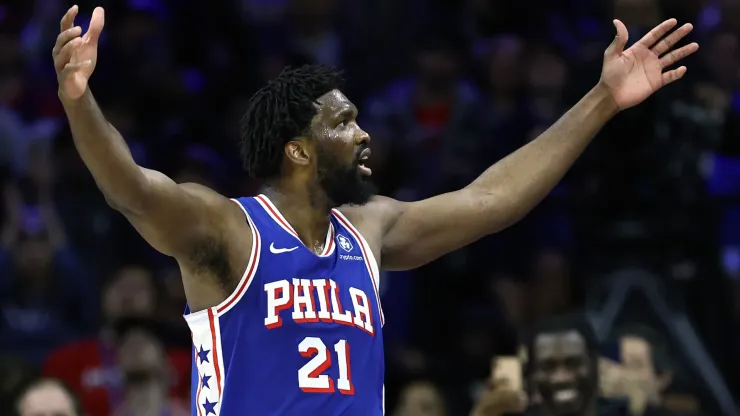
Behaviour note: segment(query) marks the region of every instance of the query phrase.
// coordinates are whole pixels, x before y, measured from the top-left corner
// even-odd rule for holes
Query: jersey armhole
[[[371,275],[376,282],[376,289],[379,290],[379,281],[376,280],[380,278],[379,264],[376,259],[370,246],[356,227],[350,222],[348,218],[337,209],[332,209],[332,211],[341,224],[352,234],[356,241],[362,245],[366,249],[369,262],[370,270]]]
[[[235,199],[230,200],[239,206],[245,216],[252,233],[252,251],[246,268],[239,282],[233,292],[223,301],[217,305],[200,311],[183,315],[185,319],[189,324],[195,324],[203,320],[208,318],[209,311],[213,314],[217,316],[223,315],[236,305],[245,294],[257,272],[261,253],[262,243],[260,233],[243,204],[239,201]]]
[[[366,263],[371,280],[371,283],[375,291],[376,299],[378,305],[381,321],[381,326],[384,325],[385,321],[380,300],[380,278],[379,265],[370,246],[359,231],[338,209],[331,209],[335,217],[354,238],[361,246],[363,253],[366,257],[367,262]]]

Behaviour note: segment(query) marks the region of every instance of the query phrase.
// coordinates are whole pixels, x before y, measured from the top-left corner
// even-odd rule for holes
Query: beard
[[[317,148],[318,176],[319,186],[334,208],[343,205],[362,205],[368,202],[376,193],[376,188],[369,178],[369,177],[362,174],[359,168],[359,156],[364,147],[360,148],[351,164],[344,164],[340,162],[336,156],[322,148]]]

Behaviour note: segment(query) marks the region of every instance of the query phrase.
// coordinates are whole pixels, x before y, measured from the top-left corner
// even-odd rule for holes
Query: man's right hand
[[[64,98],[79,99],[86,91],[89,78],[92,74],[97,61],[97,49],[99,37],[104,26],[104,10],[100,7],[95,8],[87,31],[83,36],[81,27],[74,25],[74,21],[79,9],[75,4],[63,16],[60,23],[60,33],[57,38],[52,54],[59,84],[59,92]]]
[[[471,413],[471,416],[500,416],[508,414],[525,412],[527,404],[525,393],[511,388],[510,383],[505,379],[494,380],[492,387],[482,392]]]

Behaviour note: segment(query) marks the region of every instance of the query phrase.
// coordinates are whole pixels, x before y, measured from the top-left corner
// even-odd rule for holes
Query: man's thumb
[[[628,31],[625,25],[619,20],[615,19],[613,23],[616,29],[616,35],[613,41],[609,46],[605,52],[605,56],[612,56],[621,54],[623,52],[628,40]]]

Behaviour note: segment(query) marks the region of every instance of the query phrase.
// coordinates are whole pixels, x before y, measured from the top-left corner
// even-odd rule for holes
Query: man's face
[[[156,380],[163,380],[167,372],[167,357],[163,347],[158,340],[146,331],[134,329],[128,332],[121,341],[118,354],[118,363],[126,379],[127,383],[141,383]]]
[[[333,90],[318,99],[318,114],[311,123],[312,143],[307,143],[315,158],[314,164],[319,185],[321,189],[334,206],[349,204],[361,205],[369,201],[376,191],[370,179],[371,171],[365,164],[370,155],[368,146],[370,141],[369,135],[356,123],[357,109],[339,90]]]
[[[630,400],[630,406],[633,414],[642,414],[649,403],[658,403],[662,389],[671,381],[668,374],[660,378],[656,373],[652,357],[652,348],[648,341],[638,336],[625,336],[620,339],[620,350],[624,376],[628,387],[626,393]]]
[[[118,271],[113,281],[106,289],[103,296],[103,302],[104,314],[108,320],[113,321],[120,318],[131,317],[147,317],[154,313],[156,306],[156,293],[153,284],[153,278],[148,270],[133,266],[127,266]]]
[[[58,384],[51,383],[45,383],[34,388],[27,392],[21,399],[19,405],[19,410],[20,416],[77,416],[72,400],[67,394]]]
[[[634,336],[625,336],[620,339],[620,349],[622,362],[625,368],[637,376],[644,379],[650,379],[654,380],[656,376],[652,359],[652,352],[650,344],[644,339]]]
[[[543,406],[550,415],[580,415],[585,409],[592,397],[596,388],[594,367],[584,339],[576,330],[563,332],[539,334],[535,340],[532,367],[532,382],[537,394],[541,395]]]

